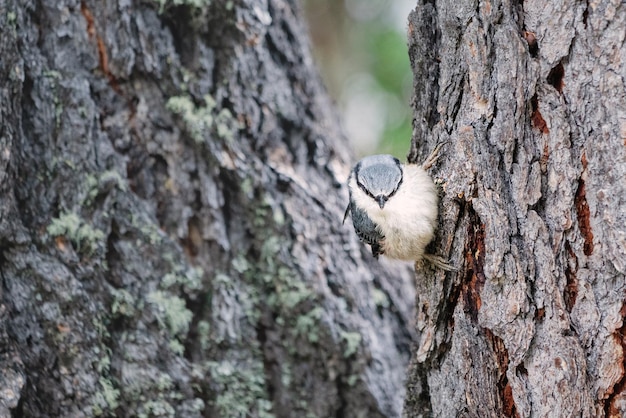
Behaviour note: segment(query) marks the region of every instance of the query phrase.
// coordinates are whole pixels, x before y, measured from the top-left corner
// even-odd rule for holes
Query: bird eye
[[[375,199],[375,197],[366,186],[357,179],[357,184],[362,191],[367,194],[370,198]]]

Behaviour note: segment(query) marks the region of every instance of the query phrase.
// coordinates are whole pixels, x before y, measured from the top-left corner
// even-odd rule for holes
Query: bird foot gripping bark
[[[450,264],[448,261],[441,257],[436,255],[430,254],[425,254],[424,253],[423,258],[436,267],[438,267],[444,270],[445,271],[458,271],[458,269]]]
[[[430,169],[438,159],[439,157],[439,153],[441,149],[447,142],[441,142],[436,145],[436,146],[431,153],[427,158],[422,164],[422,169],[426,170]]]

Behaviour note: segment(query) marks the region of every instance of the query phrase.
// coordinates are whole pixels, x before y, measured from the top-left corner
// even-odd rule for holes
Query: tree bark
[[[410,267],[376,262],[341,219],[347,202],[346,182],[351,156],[311,60],[307,38],[295,1],[269,0],[206,1],[194,0],[114,1],[0,0],[0,270],[2,281],[0,316],[0,415],[26,417],[137,416],[224,417],[388,417],[401,415],[405,372],[409,359],[414,292]]]
[[[563,417],[626,416],[625,336],[626,296],[626,38],[626,4],[618,1],[583,2],[447,1],[420,1],[408,20],[409,52],[415,77],[414,132],[410,159],[418,161],[439,141],[448,142],[435,174],[442,180],[442,228],[435,247],[461,268],[458,273],[437,272],[417,278],[417,342],[410,366],[404,415],[408,417]]]

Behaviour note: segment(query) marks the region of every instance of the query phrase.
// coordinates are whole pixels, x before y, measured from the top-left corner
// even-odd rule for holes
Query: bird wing
[[[355,231],[360,240],[370,245],[374,257],[378,258],[379,255],[384,253],[382,246],[383,241],[385,237],[380,231],[376,223],[369,218],[364,210],[360,209],[351,201],[346,211],[346,217],[348,212],[350,212],[352,216],[353,224]]]

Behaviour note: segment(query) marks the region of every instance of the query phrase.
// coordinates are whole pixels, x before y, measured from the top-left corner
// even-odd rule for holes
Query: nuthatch
[[[433,264],[445,270],[455,270],[443,259],[435,255],[425,253],[425,248],[433,238],[437,224],[438,210],[438,199],[437,188],[426,171],[437,159],[441,143],[433,151],[426,161],[420,166],[413,164],[401,164],[399,160],[390,155],[376,155],[365,157],[355,165],[348,179],[350,200],[344,216],[344,222],[350,212],[355,231],[360,239],[371,246],[372,254],[376,259],[381,254],[394,259],[418,261],[424,258]]]

